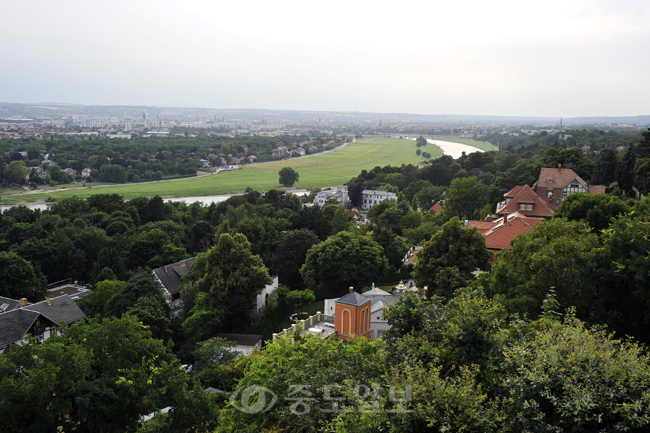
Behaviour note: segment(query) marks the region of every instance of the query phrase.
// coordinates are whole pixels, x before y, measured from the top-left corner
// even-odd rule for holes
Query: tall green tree
[[[295,182],[299,181],[299,175],[293,168],[289,167],[283,167],[279,172],[279,183],[287,187],[293,186]]]
[[[380,275],[386,271],[388,264],[383,254],[383,249],[369,237],[357,235],[349,232],[340,232],[325,241],[313,246],[307,254],[305,263],[300,271],[304,281],[308,287],[320,289],[320,296],[341,296],[351,286],[358,290],[370,284]]]
[[[447,208],[460,218],[471,218],[478,214],[478,210],[488,203],[489,193],[489,188],[481,182],[477,181],[475,177],[469,177],[467,178],[457,178],[452,181],[451,186],[445,198],[445,208]]]
[[[155,278],[152,272],[145,270],[141,270],[136,273],[125,283],[121,286],[120,291],[111,297],[104,307],[104,316],[115,316],[119,317],[125,313],[137,303],[139,299],[145,297],[153,299],[164,310],[169,314],[169,307],[166,302],[161,285]]]
[[[555,219],[548,222],[539,222],[532,231],[518,236],[511,241],[512,250],[501,250],[498,262],[493,267],[489,275],[482,276],[487,294],[506,306],[510,313],[527,314],[535,319],[541,312],[542,304],[549,290],[554,287],[562,310],[571,307],[576,307],[579,317],[590,320],[600,308],[599,296],[594,290],[598,264],[594,256],[598,240],[597,236],[591,232],[591,227],[583,221],[567,221],[563,219]]]
[[[200,291],[209,295],[205,300],[211,304],[205,308],[223,308],[225,312],[225,328],[229,330],[241,328],[248,325],[256,304],[257,296],[267,284],[273,283],[267,269],[259,256],[251,254],[251,245],[244,235],[238,233],[234,237],[229,234],[225,233],[219,237],[217,245],[212,248],[206,256],[207,265],[205,274],[198,282],[198,287]]]
[[[151,333],[135,317],[125,316],[120,319],[90,319],[76,324],[64,331],[63,335],[51,337],[41,344],[12,345],[0,358],[0,415],[3,420],[3,431],[16,432],[56,431],[59,427],[80,432],[103,432],[134,431],[140,425],[142,416],[163,407],[172,406],[169,427],[173,431],[185,431],[191,428],[215,428],[210,418],[211,412],[204,392],[196,393],[191,390],[188,375],[184,373],[179,362],[164,343],[151,337]]]
[[[591,183],[595,185],[610,185],[611,183],[616,181],[616,169],[618,162],[618,152],[614,149],[609,147],[601,150],[595,162],[594,170],[592,174]]]
[[[595,234],[606,228],[611,224],[613,218],[630,212],[630,207],[618,197],[608,194],[601,194],[593,195],[586,193],[573,193],[563,200],[562,204],[553,215],[553,219],[562,218],[566,218],[571,221],[578,220],[582,220],[588,223],[592,228]]]
[[[3,281],[0,285],[0,296],[15,299],[27,298],[30,302],[38,302],[43,300],[46,292],[44,282],[30,262],[13,252],[0,252],[0,281]]]
[[[617,167],[616,175],[618,186],[624,191],[629,193],[634,185],[634,169],[636,162],[635,146],[631,144],[632,145],[627,146],[621,159]]]
[[[454,290],[464,286],[468,280],[474,279],[471,273],[479,269],[486,271],[490,269],[493,254],[487,250],[484,236],[473,227],[465,227],[463,222],[454,217],[442,226],[441,230],[437,231],[418,253],[418,262],[415,266],[414,273],[416,285],[421,288],[428,286],[428,293],[451,299]]]
[[[276,250],[276,255],[277,267],[281,283],[287,285],[295,290],[302,286],[302,278],[300,274],[300,269],[305,262],[307,253],[312,246],[320,242],[319,238],[311,231],[306,229],[301,229],[288,232]]]
[[[4,168],[3,174],[6,181],[20,184],[24,184],[26,182],[26,178],[29,174],[29,171],[26,166],[24,161],[20,160],[11,162],[8,166]]]

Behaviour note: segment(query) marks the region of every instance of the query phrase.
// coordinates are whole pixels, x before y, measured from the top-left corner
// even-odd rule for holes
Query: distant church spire
[[[559,130],[560,128],[560,132],[562,130],[563,120],[563,118],[561,118],[560,125]]]
[[[379,126],[380,127],[382,127],[382,120],[380,117]]]

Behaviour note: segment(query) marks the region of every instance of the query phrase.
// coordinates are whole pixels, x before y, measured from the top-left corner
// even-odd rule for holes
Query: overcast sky
[[[107,105],[140,105],[423,113],[430,114],[520,115],[559,117],[650,114],[650,1],[642,0],[448,1],[433,0],[369,1],[225,1],[172,0],[138,1],[1,0],[0,5],[0,102],[58,102]]]

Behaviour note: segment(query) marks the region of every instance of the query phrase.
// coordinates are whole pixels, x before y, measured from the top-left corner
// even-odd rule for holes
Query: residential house
[[[563,169],[560,163],[557,168],[542,168],[540,174],[539,179],[533,184],[532,188],[537,195],[547,200],[550,207],[554,210],[558,208],[565,197],[575,192],[582,192],[592,194],[605,193],[606,186],[599,186],[591,185],[579,176],[571,169]]]
[[[431,214],[435,214],[440,213],[444,204],[444,200],[440,200],[433,204],[433,205],[427,212]]]
[[[19,300],[0,297],[0,352],[4,351],[10,344],[17,344],[25,340],[28,335],[36,337],[37,341],[41,342],[53,335],[63,322],[69,325],[77,322],[87,317],[83,312],[67,294],[53,298],[48,297],[43,301],[30,305],[25,297]]]
[[[504,249],[512,249],[510,243],[516,236],[529,232],[543,219],[530,217],[517,211],[512,214],[505,215],[494,221],[465,221],[465,226],[474,227],[485,236],[487,249],[494,253],[494,260],[496,263],[496,253]]]
[[[180,294],[179,290],[182,283],[182,276],[193,270],[192,266],[196,258],[196,256],[188,259],[160,267],[153,270],[154,275],[165,291],[165,295],[169,302],[180,299]]]
[[[404,293],[392,294],[373,286],[373,288],[362,294],[356,293],[351,287],[349,293],[340,298],[326,299],[324,305],[326,315],[334,316],[335,331],[340,338],[351,339],[351,335],[363,336],[369,339],[375,339],[381,337],[386,330],[390,329],[390,326],[383,316],[384,310],[389,306],[399,301]]]
[[[390,192],[384,191],[366,190],[362,190],[362,204],[361,206],[363,210],[368,210],[374,205],[380,203],[385,200],[397,199],[397,194]]]
[[[348,215],[353,217],[355,222],[364,224],[366,223],[366,219],[364,215],[358,209],[354,208],[350,209],[345,210]]]
[[[91,176],[90,175],[91,169],[89,168],[84,168],[81,173],[81,175],[83,178],[87,178]]]
[[[496,213],[499,219],[505,215],[511,215],[516,212],[529,217],[551,219],[554,210],[549,203],[555,199],[545,200],[536,194],[534,190],[527,185],[518,185],[510,191],[504,194],[504,201],[497,204]]]
[[[181,261],[160,267],[153,270],[154,276],[161,285],[165,292],[165,296],[172,307],[179,307],[180,294],[179,290],[182,284],[182,276],[189,272],[193,271],[193,264],[196,258],[194,257]],[[272,283],[266,286],[256,298],[256,311],[259,311],[267,305],[269,296],[277,289],[279,284],[278,280],[278,276],[274,276]]]
[[[76,177],[76,171],[74,169],[70,168],[66,168],[66,169],[62,170],[73,179]]]
[[[348,192],[348,187],[344,185],[333,187],[328,187],[324,188],[316,194],[313,203],[317,205],[322,208],[325,203],[331,197],[336,198],[337,202],[344,207],[347,207],[349,201]]]

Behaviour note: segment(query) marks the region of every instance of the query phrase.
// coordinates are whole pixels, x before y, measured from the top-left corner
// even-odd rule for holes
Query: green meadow
[[[377,166],[415,164],[425,160],[416,155],[416,145],[414,140],[383,138],[372,138],[357,141],[335,151],[310,157],[243,166],[238,170],[205,176],[156,182],[73,189],[64,191],[56,191],[24,195],[3,195],[2,204],[15,204],[21,201],[31,202],[55,197],[60,198],[75,196],[86,197],[96,194],[118,193],[126,198],[160,195],[166,197],[172,197],[227,194],[243,192],[248,186],[258,190],[267,190],[281,186],[278,182],[278,171],[284,167],[292,167],[299,173],[300,179],[293,187],[298,188],[317,188],[342,184],[359,174],[363,169],[370,170]],[[443,155],[439,148],[430,145],[422,148],[436,158]]]

